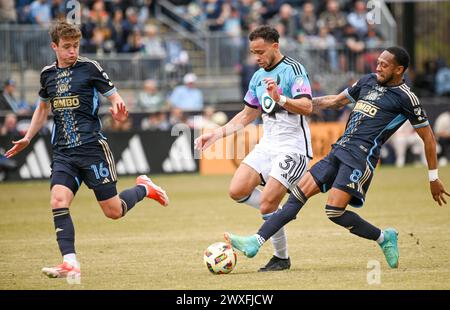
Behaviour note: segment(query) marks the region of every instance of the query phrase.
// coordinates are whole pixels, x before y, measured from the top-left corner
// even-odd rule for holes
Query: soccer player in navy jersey
[[[225,232],[225,239],[248,257],[254,257],[264,242],[284,225],[293,220],[309,198],[321,192],[329,192],[325,210],[328,217],[331,221],[347,229],[353,234],[366,239],[376,241],[380,246],[390,267],[397,268],[399,257],[397,242],[397,230],[390,228],[383,231],[364,220],[354,212],[346,210],[347,205],[362,207],[376,166],[379,159],[381,146],[406,120],[410,121],[423,141],[428,165],[430,188],[433,199],[440,205],[446,203],[445,195],[450,196],[438,176],[435,138],[425,113],[418,99],[404,82],[403,76],[409,64],[409,55],[402,47],[390,47],[382,52],[377,61],[376,73],[367,75],[338,95],[313,98],[313,109],[340,108],[351,102],[355,104],[344,133],[334,145],[326,157],[314,165],[301,179],[282,209],[277,211],[271,218],[262,225],[256,235],[242,237]]]
[[[303,65],[297,61],[282,54],[279,48],[279,33],[272,27],[264,25],[257,28],[249,34],[250,51],[255,57],[260,69],[255,72],[249,84],[249,88],[244,99],[244,108],[228,123],[212,132],[205,133],[196,140],[197,149],[205,149],[220,138],[227,136],[241,129],[255,120],[258,116],[262,116],[264,133],[262,138],[251,152],[245,158],[236,171],[230,185],[229,196],[237,202],[243,203],[259,210],[264,220],[268,219],[278,208],[281,201],[288,190],[296,185],[299,179],[306,171],[308,163],[312,157],[311,138],[306,116],[312,112],[312,102],[311,89],[308,75]],[[274,254],[267,264],[258,270],[263,272],[290,269],[290,259],[288,255],[286,232],[282,227],[271,239],[275,249]],[[258,187],[259,183],[265,186],[262,192]]]
[[[163,206],[167,206],[169,201],[165,191],[156,185],[145,174],[137,177],[135,187],[125,190],[118,194],[116,187],[117,177],[115,163],[107,141],[101,132],[101,124],[98,116],[99,104],[99,94],[105,95],[112,104],[110,111],[114,119],[120,122],[126,121],[128,114],[126,105],[107,75],[97,62],[78,55],[81,33],[77,26],[62,21],[54,24],[50,29],[51,47],[56,55],[56,62],[43,68],[40,78],[41,88],[39,92],[40,102],[33,115],[30,127],[23,138],[13,142],[14,146],[4,154],[10,159],[27,147],[32,139],[44,125],[51,109],[54,122],[51,139],[53,146],[51,185],[51,203],[57,240],[63,259],[63,263],[54,267],[45,267],[41,271],[50,278],[80,277],[80,266],[75,253],[75,237],[74,228],[69,209],[74,197],[83,181],[94,192],[97,200],[107,218],[116,219],[121,218],[139,202],[146,197],[156,200]]]

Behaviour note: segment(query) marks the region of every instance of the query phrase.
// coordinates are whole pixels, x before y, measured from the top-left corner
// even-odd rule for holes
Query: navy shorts
[[[354,207],[362,207],[364,203],[366,194],[373,176],[373,172],[368,165],[366,160],[358,160],[344,149],[339,147],[334,147],[326,157],[314,165],[309,171],[322,192],[326,192],[333,187],[346,192],[352,196],[349,204]]]
[[[107,142],[104,139],[99,141],[90,143],[73,148],[53,151],[53,155],[51,181],[51,188],[56,184],[63,185],[71,189],[74,194],[75,194],[83,181],[89,188],[94,190],[97,200],[101,201],[111,198],[117,194],[116,185],[117,177],[114,159]]]

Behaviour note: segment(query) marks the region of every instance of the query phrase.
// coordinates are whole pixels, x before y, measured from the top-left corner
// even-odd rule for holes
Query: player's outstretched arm
[[[227,123],[223,126],[216,129],[214,131],[205,133],[195,139],[194,144],[195,149],[199,150],[203,150],[207,148],[211,145],[216,141],[233,133],[244,128],[246,126],[252,122],[259,116],[260,112],[258,109],[252,108],[245,106],[244,109],[237,114]]]
[[[118,92],[116,92],[108,97],[107,97],[109,101],[110,101],[112,105],[113,106],[109,108],[109,110],[112,116],[116,121],[123,122],[127,120],[128,116],[128,111],[126,106],[122,98]]]
[[[316,113],[324,109],[336,109],[336,110],[340,109],[349,103],[350,103],[350,101],[346,95],[345,92],[341,92],[340,94],[336,95],[332,95],[319,97],[315,97],[312,99],[313,113]]]
[[[41,102],[40,103],[33,114],[32,120],[29,128],[27,132],[23,138],[16,141],[11,142],[15,145],[5,153],[6,158],[11,158],[19,153],[28,146],[31,140],[39,131],[46,122],[50,109],[50,103]]]
[[[439,180],[438,175],[437,163],[436,144],[435,138],[431,128],[429,125],[424,127],[416,128],[416,131],[424,143],[425,153],[428,165],[429,172],[430,190],[434,200],[435,200],[441,207],[442,203],[446,204],[445,195],[450,196],[450,193],[445,190],[443,183]]]

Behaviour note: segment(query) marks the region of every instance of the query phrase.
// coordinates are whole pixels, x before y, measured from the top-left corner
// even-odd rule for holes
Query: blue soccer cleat
[[[224,237],[227,243],[231,244],[232,247],[238,250],[243,253],[246,257],[252,258],[253,257],[258,253],[259,249],[261,246],[258,241],[255,235],[249,236],[240,236],[234,235],[230,233],[224,233]]]
[[[398,233],[395,229],[391,228],[387,228],[389,229],[384,230],[384,241],[380,244],[379,244],[385,256],[386,260],[388,264],[391,268],[398,268],[399,252],[397,244],[397,237]]]

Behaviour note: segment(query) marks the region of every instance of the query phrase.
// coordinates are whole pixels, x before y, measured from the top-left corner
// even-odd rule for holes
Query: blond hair
[[[76,40],[80,40],[82,35],[80,29],[74,24],[69,23],[66,21],[57,21],[57,22],[53,24],[50,28],[49,34],[50,34],[52,42],[56,44],[58,44],[61,38],[65,39]]]

